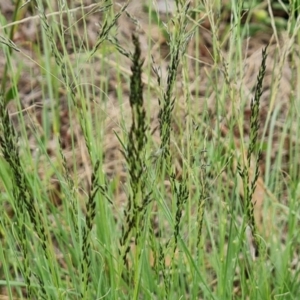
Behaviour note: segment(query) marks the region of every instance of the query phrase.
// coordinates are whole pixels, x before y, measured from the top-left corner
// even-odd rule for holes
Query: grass
[[[221,1],[177,1],[173,15],[161,16],[152,4],[137,9],[131,2],[120,6],[105,0],[96,4],[69,9],[66,3],[48,1],[30,1],[20,11],[21,2],[17,2],[13,16],[1,15],[1,56],[3,63],[0,103],[0,160],[1,196],[0,299],[297,299],[299,292],[299,171],[298,155],[299,151],[299,19],[296,14],[298,1],[292,1],[281,8],[291,12],[278,30],[276,16],[264,14],[267,42],[252,34],[254,26],[259,26],[252,17],[265,8],[256,1],[233,1],[223,10]],[[35,40],[19,40],[14,37],[26,22],[36,22]]]

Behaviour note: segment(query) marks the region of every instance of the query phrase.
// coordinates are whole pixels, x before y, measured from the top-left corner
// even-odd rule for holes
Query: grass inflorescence
[[[255,219],[254,213],[254,209],[255,203],[253,199],[253,195],[255,191],[256,186],[260,171],[259,165],[261,160],[262,150],[257,147],[258,142],[259,124],[260,103],[260,99],[262,94],[263,80],[265,75],[266,68],[267,50],[267,46],[262,52],[262,62],[257,79],[257,84],[255,89],[255,93],[254,97],[251,102],[250,130],[249,146],[247,153],[246,164],[242,167],[238,166],[240,176],[242,177],[244,188],[244,210],[247,217],[247,223],[250,227],[253,236],[255,241],[255,255],[258,256],[259,252],[260,244],[260,240]],[[252,156],[255,156],[254,165],[255,163],[253,178],[250,178],[250,173],[249,171],[252,167]]]
[[[12,172],[13,187],[13,196],[15,200],[14,206],[14,210],[16,217],[16,228],[19,245],[24,259],[24,264],[20,266],[28,287],[28,293],[30,297],[33,297],[35,293],[33,290],[32,279],[33,273],[30,267],[28,248],[30,244],[27,237],[31,235],[30,227],[28,227],[28,221],[30,221],[34,232],[38,235],[40,244],[43,250],[43,254],[49,262],[51,258],[49,255],[49,239],[45,231],[44,223],[41,211],[37,208],[37,204],[35,200],[27,180],[20,156],[17,136],[10,119],[8,111],[5,104],[3,95],[0,95],[0,110],[1,130],[0,143],[3,156]],[[44,282],[39,278],[37,274],[34,274],[40,282],[41,292],[41,296],[45,295]]]
[[[147,183],[147,167],[146,163],[147,135],[148,127],[146,121],[146,113],[144,108],[142,74],[142,68],[143,62],[141,56],[141,49],[139,43],[138,37],[132,35],[135,51],[132,57],[132,73],[130,85],[130,95],[129,100],[132,116],[132,121],[128,136],[128,140],[123,151],[128,167],[128,171],[130,178],[130,187],[127,206],[124,212],[125,216],[125,223],[122,227],[122,235],[120,240],[121,250],[124,246],[124,250],[121,252],[123,263],[126,268],[128,265],[127,256],[130,250],[130,243],[131,237],[133,237],[135,246],[139,245],[140,234],[144,231],[145,221],[145,216],[147,207],[151,201],[151,192],[147,190],[146,181]],[[140,254],[137,254],[139,259]]]

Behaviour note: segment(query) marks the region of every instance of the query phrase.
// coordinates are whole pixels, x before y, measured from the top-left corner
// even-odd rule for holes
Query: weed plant
[[[296,299],[300,292],[299,267],[299,169],[298,158],[299,148],[299,59],[298,50],[300,21],[296,13],[298,0],[282,5],[291,13],[285,24],[286,43],[282,46],[272,13],[267,23],[273,30],[277,54],[271,61],[272,45],[264,45],[252,93],[244,85],[246,57],[244,45],[246,38],[250,38],[251,16],[262,9],[256,1],[234,1],[223,10],[221,1],[175,1],[174,13],[164,22],[152,3],[147,9],[165,39],[169,50],[164,74],[162,62],[144,49],[141,27],[144,21],[130,11],[130,0],[119,7],[110,0],[91,5],[90,15],[81,1],[81,8],[69,9],[66,2],[59,1],[55,12],[52,1],[28,1],[21,9],[27,9],[38,16],[40,31],[33,60],[13,37],[22,22],[17,11],[22,4],[18,1],[11,22],[1,15],[0,45],[5,62],[0,91],[0,203],[0,298],[11,299],[271,299],[275,298]],[[41,83],[42,121],[34,122],[35,114],[24,109],[24,96],[19,81],[24,65],[14,63],[22,58],[32,61],[44,77]],[[108,133],[105,118],[111,114],[111,101],[121,110],[114,121],[118,128],[109,139],[118,141],[123,178],[119,173],[107,174],[105,137]],[[290,69],[293,86],[286,112],[279,102],[280,86],[286,64]],[[200,60],[202,23],[207,21],[206,29],[211,35],[210,64]],[[89,45],[87,28],[89,16],[97,13],[99,17],[99,32],[93,45]],[[126,45],[117,33],[123,30],[117,25],[124,17],[135,29]],[[69,120],[70,148],[66,149],[61,114],[65,109]],[[49,191],[49,178],[54,178],[58,185],[56,192],[59,202],[54,202]],[[156,137],[152,125],[153,106],[157,108],[156,114],[158,133]],[[262,119],[266,88],[269,92],[266,115]],[[116,82],[116,96],[111,96],[109,79]],[[222,16],[229,13],[231,17],[222,31]],[[91,70],[101,65],[101,80]],[[78,148],[85,159],[82,167],[78,160]],[[286,118],[277,131],[281,113]],[[87,169],[83,181],[80,175],[80,168]],[[84,34],[76,42],[77,33],[83,28]],[[73,14],[82,11],[79,21]],[[50,152],[48,146],[54,142],[54,151]],[[271,152],[275,146],[277,153],[274,159]],[[58,97],[63,92],[65,105]],[[52,99],[50,106],[46,106],[48,96]],[[245,116],[248,108],[250,113],[249,121]],[[10,111],[15,104],[17,114]],[[288,153],[284,151],[289,142]]]

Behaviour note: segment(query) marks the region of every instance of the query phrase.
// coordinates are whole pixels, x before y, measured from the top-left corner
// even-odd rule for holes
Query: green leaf
[[[14,86],[10,88],[5,95],[5,105],[7,105],[10,101],[14,99],[17,93],[17,90],[15,86]]]

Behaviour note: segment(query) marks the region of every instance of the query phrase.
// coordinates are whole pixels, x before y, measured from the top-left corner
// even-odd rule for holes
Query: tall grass
[[[0,255],[0,294],[9,299],[270,299],[276,298],[296,299],[299,292],[299,238],[297,232],[299,219],[298,108],[299,63],[297,34],[300,22],[295,13],[296,0],[286,7],[291,13],[282,34],[286,42],[282,46],[274,17],[267,20],[275,38],[259,49],[259,63],[250,87],[246,80],[249,46],[246,39],[251,37],[252,16],[261,8],[256,1],[234,1],[223,9],[221,1],[181,1],[177,0],[174,12],[165,19],[151,3],[133,15],[130,1],[121,7],[107,0],[89,8],[69,9],[66,3],[59,2],[55,12],[52,1],[32,1],[22,8],[38,16],[40,32],[33,48],[33,58],[13,39],[16,26],[21,26],[17,12],[9,22],[1,15],[1,26],[5,29],[0,38],[5,65],[2,77],[0,101],[0,176],[1,180]],[[19,74],[27,73],[26,64],[15,64],[22,59],[35,63],[32,71],[42,73],[40,83],[42,109],[33,111],[26,107]],[[152,27],[157,29],[167,44],[168,54],[164,59],[150,50],[151,36],[142,25],[146,14]],[[281,82],[288,68],[294,88],[289,91],[290,103],[280,103]],[[93,44],[89,44],[88,19],[98,13],[99,32]],[[119,24],[123,18],[136,29],[127,41]],[[202,33],[209,30],[212,47],[203,52]],[[106,148],[117,140],[117,151]],[[206,53],[208,63],[203,62],[200,53]],[[64,125],[66,115],[68,119],[67,130]],[[55,183],[55,189],[51,188],[49,182]],[[223,20],[229,14],[230,21]],[[73,15],[81,11],[80,17]]]

